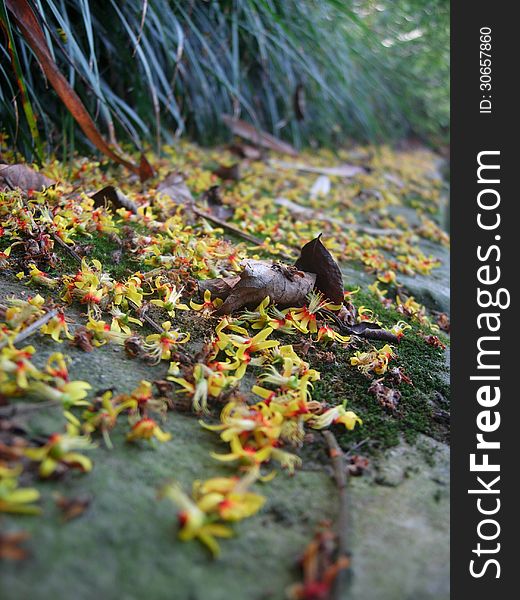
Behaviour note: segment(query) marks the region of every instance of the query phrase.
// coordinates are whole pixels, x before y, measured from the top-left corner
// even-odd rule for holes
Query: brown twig
[[[29,325],[22,331],[16,335],[14,339],[10,341],[9,339],[0,342],[0,349],[11,343],[15,345],[19,343],[24,340],[31,335],[41,327],[46,324],[49,320],[58,314],[58,309],[52,309],[46,313],[41,317]]]
[[[240,229],[234,225],[222,220],[215,216],[195,206],[193,208],[193,212],[197,215],[210,221],[218,225],[223,228],[228,230],[254,244],[259,245],[263,244],[263,240],[245,232]]]
[[[62,248],[67,252],[71,255],[70,256],[80,263],[81,263],[82,259],[80,255],[72,248],[61,239],[57,234],[53,233],[51,235],[54,241]]]
[[[339,508],[337,522],[337,556],[338,560],[345,556],[349,561],[349,566],[342,571],[335,580],[330,600],[340,600],[342,597],[342,584],[346,583],[347,577],[350,573],[350,566],[351,552],[349,547],[350,531],[350,510],[347,489],[348,474],[345,456],[338,443],[334,435],[331,431],[322,431],[328,446],[339,497]]]
[[[143,320],[154,330],[159,333],[163,333],[163,328],[158,324],[150,317],[146,314],[145,310],[139,308],[137,304],[135,304],[132,300],[128,299],[128,302],[133,309],[137,311],[139,317]]]
[[[19,414],[22,414],[46,408],[57,407],[62,406],[61,404],[55,401],[48,401],[44,402],[28,403],[24,403],[20,402],[6,406],[0,407],[0,418],[11,418]]]

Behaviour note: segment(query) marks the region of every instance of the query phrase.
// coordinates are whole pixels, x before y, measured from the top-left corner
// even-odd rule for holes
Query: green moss
[[[127,252],[121,252],[121,247],[116,241],[106,234],[100,233],[93,233],[91,237],[83,235],[79,235],[74,239],[77,245],[88,247],[88,251],[86,255],[89,260],[96,259],[100,261],[105,269],[116,279],[121,279],[127,277],[138,270],[143,271],[149,270],[150,268]],[[65,250],[58,246],[55,249],[60,262],[55,271],[60,273],[67,272],[71,273],[78,271],[78,262]],[[139,225],[132,224],[137,233],[141,233],[147,230]],[[115,260],[116,253],[119,260]]]
[[[363,426],[345,434],[338,428],[338,435],[343,445],[347,447],[368,438],[372,449],[385,448],[398,444],[401,437],[413,443],[421,432],[438,439],[446,440],[447,434],[445,426],[436,422],[433,418],[434,401],[439,395],[448,402],[449,396],[448,370],[444,351],[429,345],[418,333],[431,333],[415,323],[412,330],[408,331],[396,349],[397,357],[390,365],[401,367],[404,373],[411,378],[413,385],[402,383],[396,388],[402,393],[397,414],[390,414],[383,409],[373,394],[368,392],[371,381],[350,364],[351,349],[334,348],[336,360],[330,364],[313,364],[321,371],[321,380],[315,384],[313,398],[336,405],[346,399],[349,407],[363,419]],[[360,292],[353,297],[357,306],[363,305],[373,310],[385,328],[390,327],[400,320],[407,320],[393,308],[385,309],[373,294]],[[367,350],[374,345],[365,340],[360,345],[360,350]],[[446,336],[441,335],[442,339],[447,341]],[[314,362],[310,353],[309,360]],[[382,346],[376,342],[376,348]]]

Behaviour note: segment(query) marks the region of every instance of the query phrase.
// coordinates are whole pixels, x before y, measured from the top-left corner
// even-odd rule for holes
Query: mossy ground
[[[90,453],[96,468],[87,476],[70,476],[55,482],[28,481],[43,492],[45,515],[41,518],[4,517],[7,530],[23,528],[31,533],[32,557],[22,565],[0,565],[0,595],[7,600],[46,600],[73,591],[75,600],[96,596],[108,600],[142,598],[188,600],[282,600],[286,586],[297,578],[296,559],[321,522],[336,517],[336,494],[325,444],[319,432],[299,451],[305,463],[293,478],[282,472],[265,493],[268,500],[261,513],[236,528],[237,538],[223,543],[223,556],[214,562],[200,545],[180,543],[175,536],[175,509],[156,500],[157,489],[173,476],[188,489],[193,479],[235,474],[235,470],[211,459],[210,453],[227,451],[216,435],[202,429],[193,415],[169,413],[162,427],[173,434],[172,442],[136,448],[124,443],[125,423],[113,430],[114,452],[101,446]],[[344,402],[362,418],[363,426],[352,432],[333,427],[342,448],[369,456],[371,465],[363,478],[351,479],[354,568],[353,600],[400,600],[404,597],[443,600],[447,597],[448,497],[448,425],[435,419],[435,408],[449,406],[449,388],[446,352],[428,345],[419,334],[431,332],[415,323],[398,346],[391,366],[400,366],[414,384],[395,384],[402,396],[396,413],[386,412],[368,390],[371,381],[349,363],[353,349],[334,344],[327,347],[311,345],[304,357],[322,376],[314,385],[313,398],[333,405]],[[154,367],[139,359],[129,360],[121,348],[107,345],[90,354],[62,345],[71,359],[71,378],[91,381],[94,391],[113,387],[119,392],[128,392],[142,379],[154,380],[166,377],[167,362]],[[87,249],[86,257],[99,259],[107,271],[117,280],[151,268],[120,246],[116,238],[95,233],[90,237],[78,236],[74,242]],[[354,261],[341,266],[350,274],[345,279],[350,289],[361,286],[352,301],[373,310],[384,327],[391,327],[404,317],[392,308],[386,309],[366,287],[375,278]],[[217,320],[178,310],[175,324],[191,334],[191,341],[183,350],[193,356],[210,337]],[[63,524],[53,500],[54,491],[69,496],[85,494],[93,497],[92,507],[78,520]],[[31,435],[45,437],[64,425],[60,411],[36,411],[20,418]],[[3,295],[37,291],[15,280],[14,271],[0,278]],[[56,246],[58,261],[52,273],[76,272],[79,264],[64,250]],[[36,333],[30,340],[37,348],[39,366],[57,346]],[[252,368],[241,386],[246,393],[258,373]],[[305,337],[273,335],[297,346],[305,342]],[[76,306],[66,311],[74,322],[81,323]],[[166,319],[159,309],[149,311],[158,323]],[[359,339],[356,348],[364,351],[373,344]],[[218,419],[220,404],[214,405],[209,419]],[[445,289],[447,270],[438,277]],[[419,286],[430,278],[416,277]],[[440,333],[441,340],[449,346],[449,339]],[[122,227],[117,225],[117,235],[123,235]]]

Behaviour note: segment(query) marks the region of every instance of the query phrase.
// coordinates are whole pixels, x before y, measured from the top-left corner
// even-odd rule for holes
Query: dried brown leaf
[[[172,172],[158,185],[157,192],[161,195],[168,197],[175,204],[184,206],[189,208],[194,205],[194,200],[190,190],[185,183],[183,175],[177,172]]]
[[[133,213],[137,213],[137,204],[127,197],[118,189],[111,185],[110,185],[103,188],[91,196],[94,201],[94,206],[97,207],[103,206],[107,203],[111,204],[114,210],[121,208],[125,208]]]
[[[0,189],[7,187],[12,188],[18,188],[24,191],[35,190],[40,190],[55,184],[55,181],[36,171],[24,164],[14,164],[12,165],[0,165]]]
[[[384,385],[381,380],[377,380],[372,383],[368,389],[368,391],[374,395],[382,408],[391,412],[395,412],[401,398],[401,392],[399,391]]]
[[[230,166],[220,165],[217,169],[213,171],[213,174],[217,176],[222,180],[235,181],[239,181],[241,177],[240,176],[240,166],[238,162]]]
[[[69,521],[82,515],[90,505],[92,501],[92,497],[88,496],[67,497],[59,495],[56,499],[56,505],[61,510],[63,521]]]
[[[71,343],[75,346],[86,352],[91,352],[93,349],[92,341],[93,339],[93,334],[83,326],[78,326],[74,333],[74,337]]]
[[[234,134],[253,143],[253,144],[281,153],[297,157],[298,153],[291,145],[286,143],[267,133],[256,128],[252,125],[239,119],[235,119],[228,115],[222,115],[222,119]]]
[[[222,306],[218,309],[217,314],[228,314],[248,305],[257,305],[268,295],[272,302],[284,306],[300,306],[304,304],[308,293],[312,290],[316,279],[315,275],[311,273],[306,273],[295,268],[265,261],[246,260],[242,262],[243,270],[240,274],[240,279],[233,287]]]
[[[262,153],[259,149],[254,146],[246,144],[233,144],[228,147],[229,151],[243,159],[256,160],[260,160],[262,157]]]
[[[303,246],[300,256],[294,265],[300,270],[316,274],[315,288],[323,293],[325,297],[337,304],[342,304],[344,291],[342,274],[336,262],[330,253],[321,242],[321,233],[319,236]]]
[[[240,276],[233,276],[235,277],[222,278],[218,278],[206,280],[202,280],[198,282],[198,286],[199,292],[202,296],[206,290],[209,290],[212,296],[224,300],[228,297],[234,287],[240,280]]]
[[[31,535],[27,532],[23,531],[18,531],[14,532],[8,532],[6,533],[0,532],[0,560],[7,560],[18,561],[27,559],[29,556],[29,552],[21,546],[21,543],[28,539]]]

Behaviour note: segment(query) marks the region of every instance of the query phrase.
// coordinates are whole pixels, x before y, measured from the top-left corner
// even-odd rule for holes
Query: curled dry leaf
[[[243,159],[256,160],[260,160],[262,157],[262,153],[259,149],[254,146],[246,144],[233,144],[228,147],[229,151]]]
[[[446,345],[442,342],[438,336],[432,335],[428,335],[421,332],[419,332],[420,337],[424,339],[427,344],[435,348],[444,349],[442,350],[446,349]]]
[[[72,345],[77,347],[86,352],[91,352],[94,348],[92,344],[93,336],[92,332],[88,331],[85,326],[79,326],[75,329],[74,336],[72,341]]]
[[[232,287],[229,280],[224,284],[220,284],[224,293],[228,292],[226,285],[231,288],[224,302],[216,314],[228,314],[248,305],[257,305],[268,295],[272,302],[284,306],[300,306],[304,304],[308,293],[312,290],[316,278],[315,274],[302,272],[296,268],[266,261],[246,260],[242,262],[243,269],[238,280]],[[207,290],[208,282],[204,282]],[[215,282],[208,284],[215,286]]]
[[[321,233],[319,236],[303,246],[300,256],[294,265],[300,270],[316,274],[315,288],[322,292],[326,298],[337,304],[343,303],[343,280],[341,272],[336,262],[330,253],[321,242]]]
[[[35,190],[40,190],[55,184],[55,181],[36,171],[24,164],[15,164],[11,165],[0,165],[0,189],[11,188],[18,188],[24,191]]]
[[[406,375],[401,367],[394,367],[388,370],[388,375],[396,385],[401,385],[399,384],[403,383],[414,386],[412,380]]]
[[[17,531],[15,532],[0,532],[0,560],[7,560],[18,561],[27,559],[30,553],[20,545],[31,536],[29,533],[24,531]]]
[[[213,171],[213,174],[217,176],[222,180],[235,181],[239,181],[241,176],[240,175],[240,166],[238,162],[230,166],[220,165],[217,169]]]
[[[233,208],[224,204],[221,193],[221,189],[219,185],[216,185],[211,187],[200,195],[200,201],[205,202],[214,217],[225,221],[233,216],[234,212]]]
[[[233,277],[212,279],[199,281],[198,286],[200,294],[203,295],[206,290],[209,290],[212,296],[224,300],[228,297],[234,287],[240,280],[240,276],[235,276]]]
[[[201,194],[200,199],[205,202],[211,207],[218,206],[223,206],[223,201],[221,193],[221,189],[219,185],[214,185],[209,188]]]
[[[182,174],[178,172],[172,172],[158,185],[157,190],[158,194],[168,197],[174,204],[185,206],[186,208],[190,208],[194,205],[194,200],[190,190],[184,181],[184,178]]]
[[[441,313],[438,315],[437,322],[439,328],[447,333],[450,333],[450,320],[447,314],[445,313]]]
[[[266,148],[277,152],[294,156],[298,155],[297,150],[287,143],[282,141],[267,133],[258,129],[252,125],[246,122],[224,114],[222,117],[223,122],[231,129],[232,133],[249,141],[258,146]]]
[[[61,495],[56,498],[56,505],[61,510],[63,521],[68,521],[80,517],[90,505],[92,501],[92,497],[88,496],[66,497]]]
[[[97,207],[103,206],[107,203],[111,204],[114,210],[121,208],[125,208],[133,213],[137,213],[137,204],[131,200],[118,189],[110,185],[103,188],[91,196],[94,201],[94,206]]]

